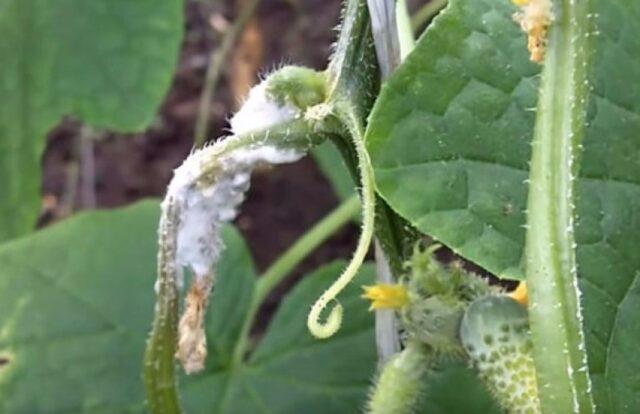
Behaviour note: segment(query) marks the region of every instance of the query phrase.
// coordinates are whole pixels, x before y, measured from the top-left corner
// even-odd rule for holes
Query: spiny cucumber
[[[490,295],[475,300],[464,313],[460,328],[460,339],[470,358],[486,385],[502,406],[511,414],[536,414],[541,412],[538,397],[535,368],[531,352],[531,343],[527,310],[519,303],[507,296],[501,295]]]
[[[418,402],[423,384],[424,376],[429,366],[429,350],[420,343],[411,341],[404,350],[394,356],[384,365],[368,403],[367,414],[409,414],[415,412],[416,404]]]

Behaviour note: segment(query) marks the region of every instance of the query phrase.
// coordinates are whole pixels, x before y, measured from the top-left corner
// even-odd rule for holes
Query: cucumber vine
[[[461,360],[473,367],[501,407],[511,413],[593,412],[577,281],[574,235],[574,180],[578,167],[580,141],[583,134],[588,91],[588,63],[589,3],[570,0],[513,0],[520,9],[513,17],[526,34],[530,60],[544,65],[536,120],[530,176],[526,246],[526,279],[511,296],[455,262],[445,266],[434,257],[440,246],[417,239],[416,232],[377,195],[373,168],[365,143],[368,115],[378,92],[380,76],[366,1],[348,0],[344,11],[340,37],[327,70],[323,72],[288,65],[267,76],[260,85],[253,88],[241,110],[230,121],[233,136],[193,153],[177,171],[166,195],[160,229],[158,304],[146,358],[146,380],[152,412],[180,413],[173,360],[175,353],[187,373],[203,369],[206,355],[204,312],[215,277],[214,266],[223,248],[219,239],[220,224],[233,218],[246,190],[251,170],[258,164],[296,161],[320,141],[331,140],[340,148],[359,190],[360,204],[353,198],[343,219],[350,218],[361,204],[363,226],[353,257],[340,276],[317,300],[307,316],[308,329],[316,338],[327,339],[339,330],[344,313],[337,296],[357,274],[376,236],[392,266],[394,282],[366,287],[364,297],[372,301],[371,309],[396,311],[403,333],[403,350],[382,363],[366,409],[372,414],[411,413],[419,406],[425,382],[441,360]],[[247,337],[261,302],[301,257],[298,246],[314,246],[327,235],[310,242],[303,239],[281,263],[277,262],[255,291],[233,355],[233,366],[241,367],[249,347]],[[387,20],[374,16],[378,53],[389,53],[389,47],[399,50],[397,33],[387,38],[379,33],[397,28],[392,12]],[[183,266],[195,273],[182,320],[178,323],[179,293]],[[413,48],[406,15],[401,12],[403,56]],[[386,76],[396,66],[391,55],[381,61]],[[391,3],[372,3],[378,10],[395,10]],[[335,302],[327,315],[322,315],[331,302]]]
[[[574,232],[575,224],[575,179],[579,170],[580,150],[585,128],[586,108],[589,92],[588,69],[589,59],[590,1],[558,0],[552,4],[553,22],[550,28],[540,90],[534,135],[529,187],[526,251],[526,270],[531,302],[530,313],[534,359],[537,370],[542,408],[544,412],[563,412],[590,413],[594,411],[587,361],[575,250]]]
[[[148,128],[172,79],[185,22],[183,0],[61,1],[0,0],[0,92],[4,96],[0,117],[0,307],[0,412],[9,414],[55,412],[247,413],[251,412],[408,414],[416,412],[542,414],[640,413],[640,360],[633,357],[640,333],[636,317],[640,309],[640,83],[640,0],[426,0],[411,17],[406,0],[344,0],[337,37],[324,70],[286,63],[263,75],[228,120],[227,137],[207,141],[214,90],[236,38],[253,45],[260,0],[247,0],[211,57],[200,100],[193,149],[174,172],[162,202],[151,200],[117,211],[86,212],[31,235],[42,199],[38,185],[44,137],[64,115],[79,118],[51,136],[91,127],[118,134]],[[256,171],[297,161],[314,154],[343,199],[258,276],[249,250],[234,225]],[[347,224],[361,230],[351,258],[318,269],[279,299],[289,276],[309,263],[304,259]],[[75,187],[95,188],[92,151],[83,151],[70,165],[61,202],[47,189],[45,222],[74,211]],[[190,52],[179,67],[201,73]],[[193,113],[170,97],[170,113]],[[210,22],[217,30],[228,26],[217,14]],[[189,33],[199,32],[206,19],[198,18]],[[280,239],[277,227],[267,236]],[[276,220],[285,211],[276,206]]]

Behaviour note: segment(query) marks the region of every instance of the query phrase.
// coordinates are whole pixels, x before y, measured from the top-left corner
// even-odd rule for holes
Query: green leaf
[[[145,412],[144,391],[141,376],[143,352],[154,305],[153,285],[155,281],[156,237],[159,209],[156,201],[147,201],[119,211],[82,214],[32,236],[5,244],[0,249],[0,358],[7,361],[0,369],[0,413],[66,413],[75,412],[98,413]],[[235,281],[253,283],[254,268],[251,257],[241,237],[230,227],[226,227],[223,236],[228,247],[216,270],[222,275],[220,289]],[[226,312],[228,325],[222,329],[213,322],[211,327],[220,333],[212,342],[212,352],[235,339],[244,307],[229,309],[218,306],[218,310]],[[241,303],[245,299],[231,291],[231,298]]]
[[[121,211],[83,214],[32,236],[6,244],[0,250],[0,358],[9,362],[0,367],[0,411],[4,413],[33,412],[67,413],[72,412],[144,412],[144,393],[141,377],[142,355],[152,313],[158,207],[155,202],[145,202]],[[343,263],[334,263],[308,278],[284,301],[260,346],[247,365],[237,372],[230,369],[231,354],[238,337],[256,277],[252,260],[241,237],[229,226],[223,234],[227,248],[217,268],[219,277],[208,318],[209,364],[204,375],[190,377],[183,387],[189,412],[246,412],[243,407],[261,411],[263,403],[273,407],[274,412],[322,412],[328,406],[339,412],[352,412],[363,402],[375,365],[372,315],[359,295],[359,287],[351,287],[342,298],[349,317],[339,335],[328,341],[317,341],[306,331],[305,312],[324,286],[343,268]],[[368,267],[362,280],[371,280],[372,267]]]
[[[485,387],[479,380],[476,372],[459,362],[444,362],[435,370],[430,372],[425,389],[425,401],[421,404],[422,408],[419,412],[426,414],[500,414],[502,410]]]
[[[402,65],[385,85],[370,117],[367,142],[374,167],[379,192],[399,214],[464,256],[484,266],[498,275],[522,277],[520,266],[524,240],[526,189],[523,183],[526,178],[534,116],[538,68],[529,62],[523,36],[511,17],[515,9],[506,2],[480,1],[453,1],[434,22]]]
[[[140,377],[142,354],[152,312],[156,246],[155,233],[159,210],[156,202],[144,202],[126,210],[83,214],[29,237],[4,244],[0,249],[0,354],[10,361],[0,368],[0,413],[142,412],[144,391]]]
[[[153,285],[155,281],[156,231],[159,210],[156,201],[147,201],[122,210],[81,214],[58,225],[0,247],[0,362],[0,413],[124,413],[145,412],[144,389],[141,377],[142,357],[154,305]],[[231,359],[256,279],[254,267],[246,246],[236,231],[227,226],[223,234],[227,247],[216,270],[219,277],[208,316],[209,355],[207,368],[202,374],[184,379],[182,388],[184,401],[189,413],[232,413],[270,410],[279,413],[318,412],[353,413],[362,407],[375,367],[372,314],[367,311],[358,286],[350,286],[340,298],[349,317],[342,330],[331,340],[317,341],[307,332],[305,320],[308,307],[345,264],[336,261],[303,280],[283,302],[261,343],[246,364],[238,369],[231,369]],[[372,281],[373,267],[367,266],[358,280],[364,284]],[[454,404],[438,392],[439,404]]]
[[[528,61],[525,39],[511,17],[515,9],[508,1],[458,0],[452,2],[420,40],[415,50],[385,85],[371,115],[367,138],[379,192],[395,211],[428,234],[501,277],[522,279],[528,168],[538,85],[538,67]],[[640,326],[620,323],[630,319],[638,300],[637,276],[640,272],[640,256],[636,253],[640,242],[640,92],[636,81],[640,76],[640,45],[635,34],[640,30],[640,3],[630,0],[595,2],[597,10],[593,83],[580,175],[577,185],[576,232],[578,271],[581,279],[589,361],[598,412],[634,412],[640,410],[640,399],[634,391],[639,387],[640,362],[628,357],[629,344],[640,340]]]
[[[355,190],[354,182],[345,163],[339,150],[330,142],[324,142],[313,149],[312,154],[320,169],[330,182],[337,196],[342,200],[346,200],[354,194]]]
[[[149,125],[171,81],[182,35],[183,0],[99,0],[91,1],[69,0],[0,0],[0,98],[3,103],[0,109],[0,241],[32,231],[40,208],[40,160],[44,147],[46,133],[65,115],[72,115],[95,127],[127,132],[140,130]]]
[[[242,413],[246,412],[305,413],[355,413],[364,402],[371,379],[374,373],[376,359],[373,332],[373,315],[367,311],[367,303],[360,298],[361,288],[355,284],[348,287],[339,298],[347,314],[342,329],[331,339],[322,341],[311,336],[306,327],[307,310],[344,267],[345,262],[339,261],[323,267],[300,282],[281,304],[266,334],[248,360],[239,367],[232,367],[232,354],[240,326],[239,322],[247,308],[249,298],[255,278],[249,273],[242,281],[227,279],[227,286],[222,285],[224,278],[216,288],[207,329],[209,341],[212,345],[221,334],[229,340],[219,342],[209,353],[209,359],[205,372],[185,379],[182,387],[186,413]],[[365,266],[358,280],[363,283],[372,281],[373,266]],[[227,333],[230,328],[235,328],[232,334]]]

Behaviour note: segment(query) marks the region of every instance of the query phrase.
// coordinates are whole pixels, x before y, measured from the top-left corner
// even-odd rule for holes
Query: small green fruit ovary
[[[486,385],[494,395],[499,403],[511,414],[536,414],[541,412],[538,398],[535,368],[531,353],[531,344],[527,311],[521,304],[506,296],[484,296],[473,302],[465,312],[460,327],[460,336],[463,346]]]
[[[267,92],[279,105],[292,104],[301,110],[305,110],[309,107],[319,104],[325,101],[327,93],[326,90],[326,76],[324,72],[319,72],[308,68],[295,66],[285,66],[268,76]]]

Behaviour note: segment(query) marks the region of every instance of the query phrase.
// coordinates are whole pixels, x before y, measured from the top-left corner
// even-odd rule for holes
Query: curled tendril
[[[365,258],[373,237],[375,214],[375,197],[373,173],[370,161],[364,145],[363,134],[360,124],[352,115],[347,119],[358,159],[358,165],[361,176],[361,193],[363,221],[362,229],[356,250],[350,262],[338,279],[319,297],[310,310],[307,322],[308,329],[316,337],[322,339],[330,337],[340,329],[343,315],[343,306],[336,300],[337,296],[355,277]],[[321,314],[331,300],[337,301],[325,321],[321,321]]]
[[[328,290],[314,303],[308,317],[308,327],[311,333],[316,337],[322,339],[330,337],[338,331],[341,325],[344,311],[343,307],[337,300],[334,306],[330,311],[329,315],[324,323],[320,322],[320,317],[321,313],[327,305]]]
[[[342,305],[337,301],[336,297],[349,283],[356,275],[363,261],[368,249],[371,239],[371,235],[367,235],[365,231],[365,222],[358,246],[350,263],[340,276],[318,299],[314,304],[311,309],[308,316],[308,327],[311,333],[318,338],[324,339],[332,336],[338,331],[342,323],[343,311]],[[336,302],[324,323],[320,321],[321,313],[333,299]],[[371,226],[373,228],[373,215],[371,215]]]
[[[374,217],[373,210],[368,215],[366,211],[366,202],[363,188],[363,229],[355,252],[351,261],[340,276],[318,299],[314,304],[309,312],[307,324],[311,333],[318,338],[324,339],[330,337],[338,331],[342,323],[343,311],[342,305],[337,301],[336,297],[353,279],[356,275],[363,262],[369,247],[372,238]],[[321,322],[320,318],[322,312],[333,299],[336,302],[325,321]]]

